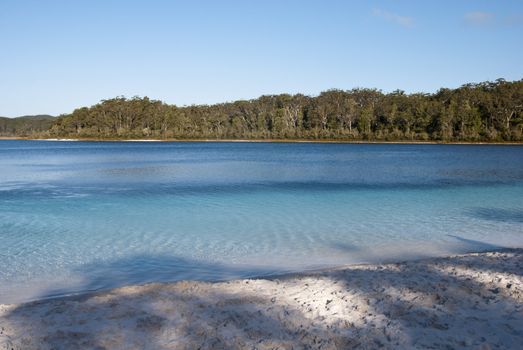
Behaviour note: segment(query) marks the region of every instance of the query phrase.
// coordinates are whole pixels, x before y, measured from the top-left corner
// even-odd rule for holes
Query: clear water
[[[137,283],[186,279],[217,280],[300,271],[350,263],[373,262],[483,250],[498,247],[523,247],[523,146],[325,144],[247,143],[148,143],[0,141],[0,304]]]

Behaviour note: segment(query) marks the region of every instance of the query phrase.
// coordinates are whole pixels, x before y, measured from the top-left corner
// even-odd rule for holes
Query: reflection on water
[[[383,261],[504,247],[523,246],[523,147],[513,146],[381,145],[245,143],[152,143],[0,141],[0,267],[0,302],[27,300],[35,297],[104,288],[125,284],[193,278],[211,280],[299,271],[349,263]]]

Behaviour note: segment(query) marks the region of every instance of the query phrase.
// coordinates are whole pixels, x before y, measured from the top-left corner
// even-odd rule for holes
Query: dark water
[[[246,143],[189,143],[0,141],[0,302],[10,302],[136,283],[190,279],[216,280],[297,271],[356,262],[369,262],[440,255],[502,247],[523,247],[523,146],[326,144]]]

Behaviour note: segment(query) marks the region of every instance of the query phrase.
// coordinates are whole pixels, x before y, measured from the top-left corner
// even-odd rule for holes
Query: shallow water
[[[523,146],[447,145],[233,143],[54,142],[0,140],[0,304],[137,283],[186,279],[218,280],[300,271],[350,263],[387,261],[483,250],[501,247],[523,247]]]

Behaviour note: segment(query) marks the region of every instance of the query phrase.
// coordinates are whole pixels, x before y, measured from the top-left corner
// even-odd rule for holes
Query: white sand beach
[[[240,280],[216,283],[188,281],[125,287],[96,293],[21,304],[0,306],[0,349],[343,349],[358,348],[367,349],[384,348],[388,349],[425,348],[518,349],[523,343],[523,249],[504,250],[398,263],[350,266],[321,272],[263,279]]]

